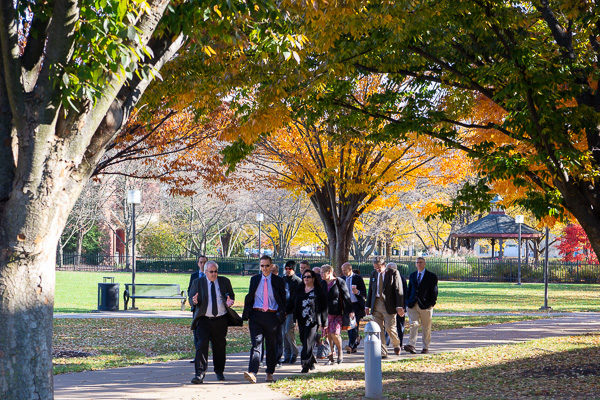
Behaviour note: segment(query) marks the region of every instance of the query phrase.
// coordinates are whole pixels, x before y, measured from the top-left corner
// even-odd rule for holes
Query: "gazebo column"
[[[500,238],[499,241],[499,259],[502,260],[504,255],[504,251],[503,246],[504,243],[502,238]]]
[[[528,239],[525,239],[525,264],[527,265],[529,264],[529,260],[528,243]]]
[[[495,240],[493,237],[491,240],[491,257],[493,260],[495,253]]]

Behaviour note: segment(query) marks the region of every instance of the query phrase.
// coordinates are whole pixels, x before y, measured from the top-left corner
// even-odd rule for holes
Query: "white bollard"
[[[365,378],[365,397],[369,399],[380,399],[382,396],[382,377],[381,354],[381,349],[380,330],[379,326],[376,322],[372,321],[367,323],[364,329],[365,338],[364,341]]]

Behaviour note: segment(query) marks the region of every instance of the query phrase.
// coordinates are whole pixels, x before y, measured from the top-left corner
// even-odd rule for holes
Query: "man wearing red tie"
[[[256,383],[256,376],[258,372],[261,356],[263,339],[265,341],[266,355],[266,382],[274,382],[273,375],[277,361],[277,335],[285,317],[285,284],[283,278],[272,274],[272,258],[265,255],[260,258],[261,274],[253,276],[250,281],[249,291],[245,298],[242,320],[249,320],[249,329],[251,337],[251,346],[248,371],[244,373],[246,379],[251,383]]]

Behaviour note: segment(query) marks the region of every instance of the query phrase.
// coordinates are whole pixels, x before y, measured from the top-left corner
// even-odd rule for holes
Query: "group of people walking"
[[[416,353],[417,328],[421,325],[423,332],[423,353],[429,353],[432,311],[437,299],[437,275],[425,269],[425,259],[417,258],[417,270],[410,275],[408,285],[393,262],[386,264],[380,256],[373,261],[374,270],[369,279],[368,293],[362,276],[347,263],[341,266],[342,276],[337,277],[332,266],[325,265],[311,269],[307,261],[300,262],[300,278],[296,274],[295,261],[286,262],[283,278],[278,275],[278,267],[272,263],[271,257],[265,255],[260,258],[260,273],[251,277],[241,319],[247,320],[251,339],[251,345],[248,369],[244,374],[247,381],[255,384],[262,359],[266,359],[266,382],[273,382],[275,369],[281,362],[295,364],[299,354],[302,374],[314,369],[318,359],[314,351],[321,336],[327,340],[330,350],[326,364],[343,363],[344,352],[355,353],[361,339],[359,334],[360,320],[370,314],[389,339],[396,355],[401,353],[406,313],[408,313],[411,328],[409,343],[403,349],[410,353]],[[218,380],[224,380],[226,338],[228,326],[238,323],[235,312],[231,310],[235,297],[229,278],[218,276],[218,264],[201,255],[198,259],[199,270],[191,275],[188,293],[194,314],[192,325],[196,355],[194,360],[195,374],[192,383],[203,383],[207,367],[208,345],[212,345],[214,371]],[[387,341],[382,337],[382,358],[388,358]],[[348,344],[343,348],[341,330],[348,330]],[[301,343],[301,351],[296,344],[295,326],[297,322]]]

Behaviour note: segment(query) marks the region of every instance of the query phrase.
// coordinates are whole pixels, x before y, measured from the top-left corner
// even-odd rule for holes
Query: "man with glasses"
[[[266,382],[274,382],[273,374],[277,363],[277,335],[280,326],[285,319],[286,304],[285,299],[285,286],[283,278],[272,274],[272,258],[264,254],[260,259],[261,274],[252,276],[248,293],[245,298],[242,320],[248,320],[251,339],[251,347],[248,371],[243,374],[250,383],[255,383],[260,363],[263,339],[266,344]]]
[[[295,364],[297,359],[299,351],[297,344],[296,346],[295,323],[293,313],[294,297],[297,290],[302,281],[295,273],[295,261],[291,260],[285,264],[284,271],[285,292],[287,316],[284,325],[284,363]]]
[[[426,354],[429,352],[433,309],[436,303],[438,294],[438,279],[436,274],[425,269],[425,259],[419,256],[416,260],[417,271],[413,272],[409,277],[407,303],[410,328],[409,344],[403,347],[406,351],[415,354],[416,352],[416,344],[418,331],[418,327],[422,326],[422,334],[423,348],[421,353]]]
[[[208,352],[209,342],[212,343],[213,361],[214,371],[219,382],[225,380],[224,373],[226,354],[226,337],[228,328],[227,307],[231,307],[234,303],[234,293],[230,280],[225,277],[218,276],[218,264],[212,260],[205,264],[205,276],[194,280],[190,293],[190,303],[195,306],[194,316],[192,327],[198,340],[195,344],[196,349],[195,366],[195,375],[191,382],[195,384],[203,384],[208,362]]]

